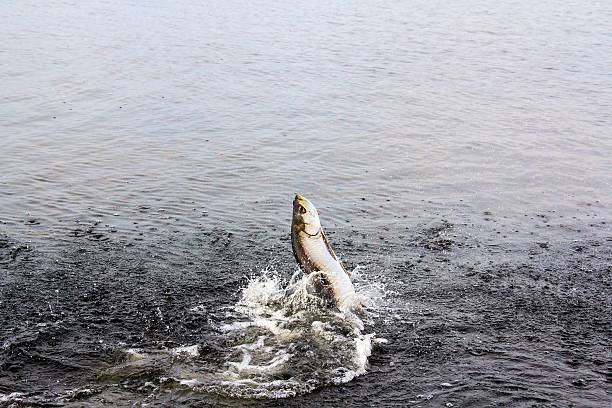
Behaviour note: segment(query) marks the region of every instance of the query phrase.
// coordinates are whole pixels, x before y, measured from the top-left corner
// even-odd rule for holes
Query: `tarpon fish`
[[[320,273],[320,279],[317,286],[322,295],[333,299],[338,308],[343,311],[355,306],[355,291],[349,274],[338,259],[326,238],[320,222],[318,211],[310,201],[297,193],[293,202],[293,213],[291,231],[293,253],[304,274]]]

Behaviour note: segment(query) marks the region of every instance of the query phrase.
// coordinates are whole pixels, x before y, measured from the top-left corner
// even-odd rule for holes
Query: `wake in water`
[[[123,351],[122,364],[102,374],[101,379],[118,381],[122,377],[141,377],[146,372],[154,369],[159,375],[158,380],[148,380],[152,391],[171,388],[187,388],[197,393],[211,393],[222,396],[244,398],[285,398],[307,393],[321,386],[344,383],[366,372],[368,359],[374,344],[387,341],[375,337],[375,333],[367,333],[366,327],[371,323],[384,293],[383,288],[363,280],[358,267],[353,273],[356,289],[355,309],[342,312],[314,293],[315,274],[305,275],[298,271],[285,283],[276,271],[265,270],[258,276],[252,277],[242,292],[241,299],[228,311],[223,323],[217,328],[224,342],[215,353],[203,352],[198,345],[161,351],[152,351],[128,349]]]

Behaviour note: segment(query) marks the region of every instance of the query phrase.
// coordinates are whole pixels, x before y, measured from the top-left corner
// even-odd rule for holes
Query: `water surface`
[[[201,376],[245,361],[230,348],[277,340],[269,329],[230,336],[222,328],[262,317],[244,310],[244,293],[268,268],[282,289],[296,270],[288,235],[293,194],[298,191],[315,201],[333,246],[351,271],[359,265],[359,283],[371,306],[358,335],[321,309],[285,329],[292,331],[327,323],[342,346],[314,347],[310,341],[324,335],[313,331],[304,343],[288,341],[280,345],[303,360],[310,349],[320,357],[314,366],[284,365],[278,381],[298,381],[295,398],[273,402],[281,406],[335,405],[360,406],[610,406],[611,267],[612,263],[612,73],[612,7],[606,2],[457,1],[452,4],[425,1],[329,4],[325,2],[123,2],[101,1],[5,2],[0,8],[0,75],[3,81],[0,102],[0,405],[128,406],[133,405],[240,406],[259,403],[233,388],[210,389],[179,383],[188,367]],[[333,382],[333,369],[352,363],[338,354],[349,341],[372,334],[372,349],[365,370],[349,382]],[[199,352],[176,355],[172,351],[195,346]]]

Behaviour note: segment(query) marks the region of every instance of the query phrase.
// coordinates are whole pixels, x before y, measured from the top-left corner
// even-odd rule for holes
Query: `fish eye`
[[[300,205],[298,210],[299,214],[304,214],[308,211],[305,209],[306,208]]]

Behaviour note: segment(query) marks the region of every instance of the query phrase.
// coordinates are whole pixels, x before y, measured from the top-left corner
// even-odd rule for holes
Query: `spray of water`
[[[243,289],[239,300],[227,313],[218,329],[222,352],[214,356],[200,355],[198,346],[187,346],[165,351],[126,350],[125,364],[129,367],[168,364],[167,375],[160,379],[160,386],[185,387],[197,393],[211,393],[224,396],[243,398],[284,398],[307,393],[321,386],[345,383],[367,372],[368,359],[375,344],[387,341],[366,330],[376,318],[384,296],[384,287],[365,278],[361,267],[351,272],[357,294],[353,309],[340,311],[328,300],[321,298],[315,291],[316,274],[305,275],[298,270],[287,281],[275,270],[267,269],[251,277]]]

